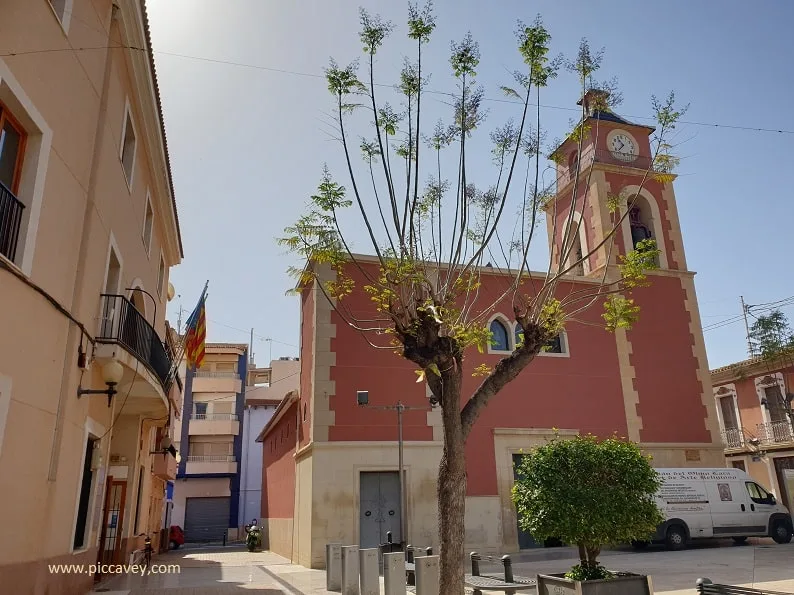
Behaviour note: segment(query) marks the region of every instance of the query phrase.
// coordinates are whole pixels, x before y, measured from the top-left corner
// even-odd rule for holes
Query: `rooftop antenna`
[[[754,351],[751,340],[750,335],[750,331],[748,321],[747,314],[750,308],[744,301],[743,296],[740,296],[740,299],[746,332],[746,336],[748,351],[748,357],[754,357]]]
[[[254,332],[254,328],[252,327],[250,332],[249,353],[249,363],[250,367],[254,368],[254,359],[253,344]]]

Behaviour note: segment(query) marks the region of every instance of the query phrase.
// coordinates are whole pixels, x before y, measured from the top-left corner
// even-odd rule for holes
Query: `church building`
[[[658,269],[648,273],[650,286],[635,289],[632,296],[641,309],[639,320],[631,330],[605,331],[600,302],[578,315],[520,375],[491,400],[473,428],[467,442],[466,551],[507,553],[530,547],[543,547],[517,528],[516,512],[510,498],[517,456],[555,435],[593,434],[605,438],[615,433],[639,443],[657,467],[713,467],[725,465],[692,270],[688,270],[672,179],[659,180],[646,173],[652,163],[650,137],[653,130],[592,106],[593,95],[583,97],[590,130],[578,156],[576,143],[569,138],[557,150],[557,194],[546,207],[548,242],[559,245],[563,223],[553,226],[552,216],[564,223],[570,212],[576,162],[581,162],[573,220],[583,222],[572,254],[586,254],[603,241],[619,215],[610,211],[617,195],[620,215],[632,204],[613,242],[606,242],[558,285],[558,295],[597,286],[605,271],[640,240],[653,237],[659,249]],[[287,395],[259,436],[264,450],[262,512],[269,548],[306,567],[324,568],[326,542],[376,547],[391,530],[394,541],[425,547],[438,545],[436,480],[442,451],[441,412],[430,405],[425,383],[416,383],[415,365],[387,350],[374,350],[358,332],[345,324],[316,285],[310,284],[301,293],[300,389]],[[482,355],[474,348],[466,353],[462,401],[483,381],[469,373],[480,364],[492,366],[515,348],[517,333],[509,298],[489,315],[494,344]],[[400,402],[409,408],[403,413],[405,507],[400,507],[397,412],[389,407]],[[370,297],[357,282],[357,289],[344,301],[362,319],[376,312]],[[494,268],[483,268],[481,292],[498,297],[506,282],[506,274]],[[366,390],[369,406],[359,406],[356,395]],[[360,257],[373,271],[377,273],[377,259]]]

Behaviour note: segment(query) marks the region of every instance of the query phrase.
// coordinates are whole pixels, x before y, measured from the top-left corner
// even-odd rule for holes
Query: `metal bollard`
[[[414,550],[412,545],[408,544],[405,552],[406,562],[410,563],[414,563]]]
[[[480,576],[480,570],[479,565],[480,557],[477,552],[471,552],[470,557],[471,561],[472,575],[475,576]]]
[[[432,547],[427,547],[425,551],[426,552],[426,556],[432,556],[433,554],[433,552]]]
[[[502,562],[504,566],[504,570],[505,582],[511,583],[515,581],[514,580],[511,557],[508,555],[504,555],[502,558]]]

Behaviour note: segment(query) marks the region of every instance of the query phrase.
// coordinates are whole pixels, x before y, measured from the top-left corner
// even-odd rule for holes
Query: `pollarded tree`
[[[610,201],[613,227],[584,255],[575,245],[583,220],[574,220],[574,211],[583,212],[589,202],[591,163],[581,158],[583,142],[599,137],[599,114],[608,112],[620,94],[595,93],[595,119],[585,108],[569,136],[580,145],[567,214],[558,218],[554,185],[542,187],[541,95],[557,74],[563,59],[550,59],[550,35],[539,17],[530,26],[519,22],[515,35],[521,67],[514,73],[514,87],[500,88],[516,106],[518,116],[493,130],[491,158],[483,158],[477,137],[485,119],[484,90],[476,84],[480,50],[470,33],[450,45],[449,65],[458,89],[451,96],[449,122],[426,126],[426,49],[437,23],[431,5],[408,5],[408,37],[415,49],[415,61],[406,61],[391,92],[402,99],[399,111],[380,98],[387,93],[375,82],[376,56],[395,26],[360,9],[360,36],[368,70],[363,82],[358,78],[356,62],[344,67],[332,61],[325,74],[333,102],[333,118],[350,191],[335,180],[327,166],[306,211],[279,242],[313,264],[293,270],[303,288],[314,281],[344,322],[363,333],[374,348],[392,349],[415,364],[443,415],[443,450],[438,482],[442,593],[463,593],[464,522],[466,489],[465,442],[481,411],[496,394],[522,371],[573,316],[598,303],[602,308],[605,328],[629,327],[637,318],[639,308],[630,297],[631,289],[646,284],[645,271],[655,267],[658,251],[653,240],[640,241],[634,250],[618,256],[613,236],[633,205]],[[495,306],[508,300],[523,336],[516,349],[491,368],[480,366],[470,373],[484,378],[472,394],[461,394],[466,350],[486,348],[491,338],[486,322]],[[675,164],[667,138],[680,116],[672,94],[664,103],[652,99],[658,122],[653,160],[642,179],[668,179]],[[560,237],[544,274],[530,273],[528,255],[542,211],[548,208],[554,237]],[[609,264],[588,288],[557,297],[560,282],[599,249],[606,251]],[[583,41],[577,54],[566,66],[578,77],[583,97],[589,89],[611,87],[594,81],[602,57]],[[360,320],[344,303],[353,291],[367,291],[379,313],[376,320]],[[510,282],[496,300],[480,289],[483,271],[500,271]],[[364,240],[377,259],[378,274],[355,257],[350,245]],[[494,168],[492,184],[482,189],[473,183],[472,163],[479,169],[490,160]],[[317,271],[331,267],[334,280],[321,279]],[[362,224],[358,230],[347,230],[352,214]],[[354,130],[369,129],[367,137],[353,141]],[[362,152],[364,168],[353,163],[356,149]],[[499,257],[494,269],[482,266]]]

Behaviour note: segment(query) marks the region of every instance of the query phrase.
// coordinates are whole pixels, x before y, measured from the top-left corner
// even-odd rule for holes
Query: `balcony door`
[[[733,395],[729,395],[718,398],[719,406],[722,419],[726,443],[729,448],[741,447],[741,435],[738,417],[736,409],[735,399]]]

